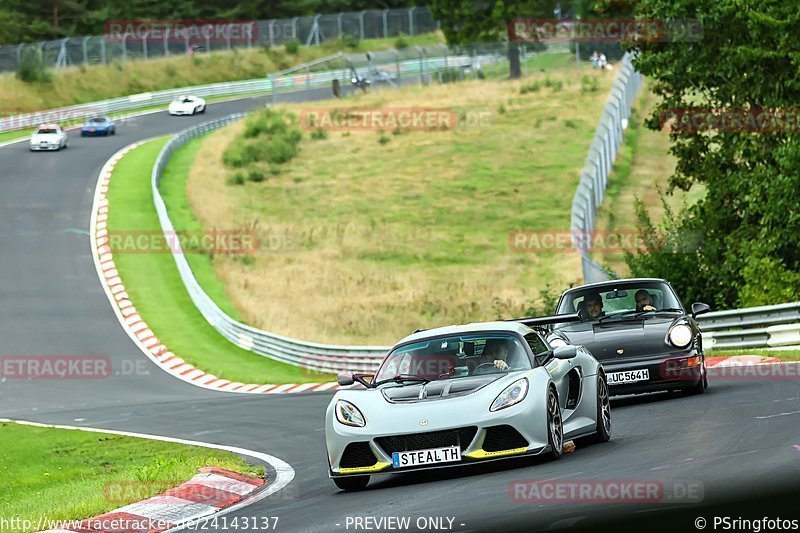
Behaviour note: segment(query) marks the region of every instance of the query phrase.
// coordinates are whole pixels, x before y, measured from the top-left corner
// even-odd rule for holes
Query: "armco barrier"
[[[573,236],[573,242],[581,257],[584,279],[586,283],[604,281],[609,278],[604,269],[590,258],[590,249],[586,248],[592,240],[581,237],[591,235],[594,230],[597,211],[604,198],[609,176],[619,148],[623,140],[623,132],[631,113],[631,107],[643,83],[643,76],[634,70],[630,54],[626,53],[619,64],[619,71],[592,141],[572,204],[570,228]],[[582,244],[578,246],[578,238]]]
[[[705,349],[726,349],[800,346],[800,301],[772,306],[764,306],[714,312],[699,316],[698,321],[703,331],[703,340]]]

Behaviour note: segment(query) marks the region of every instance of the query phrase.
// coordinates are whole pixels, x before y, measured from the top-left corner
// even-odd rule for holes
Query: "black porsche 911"
[[[557,307],[557,314],[578,314],[582,321],[554,325],[548,339],[551,346],[566,344],[581,345],[588,349],[604,367],[611,394],[630,394],[663,390],[685,390],[701,394],[708,386],[702,340],[695,317],[710,310],[706,303],[694,303],[688,312],[668,281],[661,279],[623,279],[580,286],[567,290],[561,295]]]

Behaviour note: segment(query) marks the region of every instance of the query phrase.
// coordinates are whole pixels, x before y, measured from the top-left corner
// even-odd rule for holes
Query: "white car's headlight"
[[[675,346],[681,348],[688,346],[691,342],[693,336],[691,328],[685,324],[678,324],[671,328],[669,332],[669,341]]]
[[[528,390],[528,381],[525,377],[516,381],[510,385],[499,394],[493,402],[490,408],[490,411],[497,411],[509,407],[518,403],[524,399]]]
[[[366,423],[363,414],[350,402],[343,400],[338,400],[335,406],[336,417],[339,422],[345,425],[356,427],[364,427]]]
[[[549,341],[550,346],[554,348],[569,345],[566,341],[562,339],[557,337]]]

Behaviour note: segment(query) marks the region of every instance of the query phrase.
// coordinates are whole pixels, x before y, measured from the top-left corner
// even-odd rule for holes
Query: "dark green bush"
[[[45,65],[39,51],[34,49],[25,49],[22,55],[22,60],[16,74],[17,78],[26,83],[51,83],[53,78],[52,73]]]
[[[299,51],[300,43],[297,39],[291,39],[285,43],[285,49],[288,54],[296,55]]]

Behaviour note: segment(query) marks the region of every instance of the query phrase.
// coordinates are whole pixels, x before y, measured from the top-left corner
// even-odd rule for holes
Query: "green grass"
[[[0,487],[0,517],[32,520],[34,527],[18,531],[35,531],[39,518],[66,520],[88,518],[146,498],[178,485],[196,475],[198,467],[213,466],[264,478],[264,468],[251,465],[232,453],[193,446],[99,433],[27,426],[14,423],[1,423],[0,428],[0,474],[4,480]]]
[[[580,281],[580,265],[576,254],[513,250],[508,237],[517,229],[568,235],[570,207],[583,163],[614,76],[577,69],[570,54],[543,54],[530,58],[542,65],[522,80],[486,79],[372,92],[343,101],[314,102],[312,108],[442,108],[468,120],[466,125],[434,131],[331,131],[326,139],[302,139],[299,154],[264,182],[226,185],[234,170],[211,158],[235,138],[240,124],[213,134],[206,141],[203,162],[192,169],[193,210],[207,227],[223,227],[232,220],[258,221],[261,227],[292,235],[294,244],[274,253],[257,254],[248,265],[223,258],[218,272],[223,272],[229,298],[249,324],[295,338],[342,344],[390,344],[417,328],[523,315],[545,285],[564,287]],[[598,78],[598,90],[592,94],[581,90],[581,77],[587,74]],[[522,85],[540,84],[540,90],[520,94]],[[309,104],[286,106],[300,115]]]
[[[800,361],[800,350],[754,349],[730,350],[722,349],[717,350],[710,350],[706,352],[706,357],[722,357],[746,355],[757,355],[767,357],[775,357],[785,361]]]
[[[295,366],[287,365],[236,347],[210,326],[195,307],[183,285],[171,255],[167,253],[114,253],[117,268],[129,294],[140,315],[161,341],[174,353],[195,366],[225,379],[248,383],[298,383],[328,381],[334,376],[316,374]],[[152,141],[127,154],[115,167],[108,194],[110,205],[109,232],[134,231],[161,231],[152,201],[150,182],[150,171],[158,153],[166,142],[166,138]],[[189,211],[185,185],[189,165],[197,151],[200,140],[185,146],[174,155],[163,178],[163,190],[176,231],[202,229]],[[213,261],[206,255],[187,253],[187,258],[199,282],[219,306],[234,317],[238,316],[226,297],[224,288],[215,277]]]

